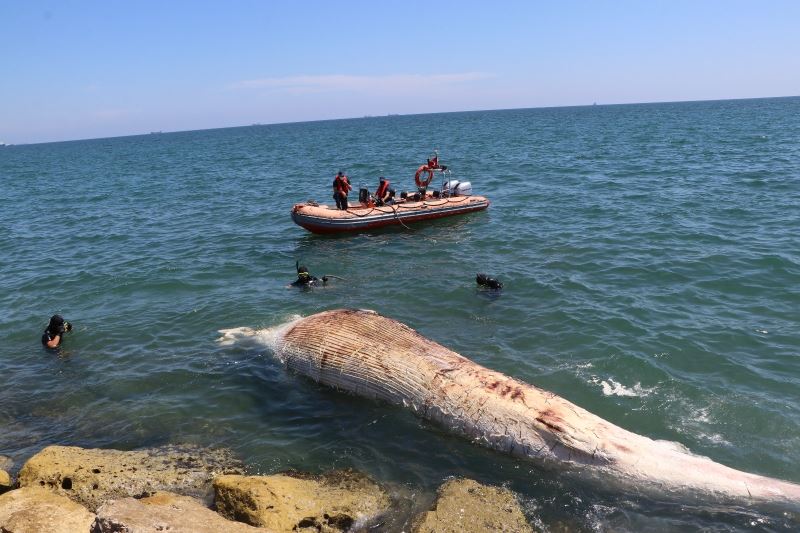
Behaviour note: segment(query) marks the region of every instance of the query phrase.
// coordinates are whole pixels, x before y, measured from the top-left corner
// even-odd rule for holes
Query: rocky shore
[[[488,486],[469,479],[449,479],[440,487],[436,499],[428,509],[407,515],[408,503],[391,488],[385,487],[361,473],[349,470],[339,470],[317,475],[293,471],[267,475],[246,475],[246,467],[227,451],[185,446],[176,446],[129,451],[58,446],[49,446],[27,460],[16,473],[10,459],[0,455],[0,530],[4,533],[136,533],[167,531],[171,533],[286,532],[316,533],[398,531],[424,533],[500,531],[517,533],[533,532],[514,493],[505,488]]]

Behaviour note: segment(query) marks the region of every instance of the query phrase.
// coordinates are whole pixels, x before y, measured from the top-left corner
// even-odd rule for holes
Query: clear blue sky
[[[800,1],[679,0],[663,1],[346,1],[145,1],[28,1],[0,0],[0,142],[24,143],[218,127],[376,115],[589,104],[787,96],[800,94]]]

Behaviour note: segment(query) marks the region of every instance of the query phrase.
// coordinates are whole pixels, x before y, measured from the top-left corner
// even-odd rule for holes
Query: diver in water
[[[47,327],[43,333],[41,339],[42,344],[47,348],[52,349],[58,348],[62,343],[65,333],[72,331],[72,325],[64,320],[60,315],[53,315],[51,318]]]
[[[296,269],[298,278],[290,286],[301,287],[305,287],[316,286],[320,284],[325,285],[328,280],[328,276],[323,276],[321,279],[311,275],[306,267],[299,264],[299,261],[296,261]]]
[[[290,285],[298,287],[314,286],[320,283],[324,284],[327,282],[327,278],[323,276],[322,280],[316,277],[311,275],[308,270],[305,266],[300,266],[298,261],[296,264],[297,275],[297,279]]]
[[[476,281],[478,285],[482,287],[486,287],[493,290],[500,290],[503,288],[503,284],[499,281],[482,273],[476,274]]]
[[[305,287],[326,286],[331,279],[339,279],[344,281],[344,278],[328,274],[319,278],[311,275],[306,267],[299,264],[299,261],[296,261],[297,279],[288,286],[301,287]]]

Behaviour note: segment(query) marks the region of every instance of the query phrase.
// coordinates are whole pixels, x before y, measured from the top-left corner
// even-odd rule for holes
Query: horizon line
[[[483,109],[413,113],[392,113],[377,115],[368,115],[320,119],[277,122],[256,123],[213,127],[189,130],[174,130],[170,131],[156,130],[144,133],[135,133],[102,137],[91,137],[39,142],[5,144],[4,148],[16,146],[26,146],[113,139],[132,137],[146,136],[155,134],[160,135],[252,127],[271,126],[352,120],[361,120],[371,118],[402,117],[444,114],[489,112],[506,111],[517,111],[535,109],[549,109],[623,106],[686,103],[719,102],[792,98],[800,97],[799,95],[793,95],[735,98],[673,100],[638,102],[629,102],[604,104],[595,102],[588,104],[542,106],[507,108]]]

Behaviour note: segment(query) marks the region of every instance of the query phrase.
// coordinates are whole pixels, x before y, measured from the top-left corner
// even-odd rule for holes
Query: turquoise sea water
[[[393,487],[404,509],[386,529],[402,530],[404,516],[429,503],[438,484],[452,475],[510,487],[522,495],[529,518],[542,526],[592,531],[793,530],[800,528],[800,510],[733,507],[699,502],[657,501],[486,451],[400,409],[333,391],[288,372],[259,344],[220,346],[218,330],[242,326],[266,328],[323,310],[344,307],[370,308],[397,319],[479,363],[557,393],[622,427],[651,437],[677,441],[700,454],[739,469],[800,483],[800,98],[540,109],[382,117],[163,134],[0,148],[0,377],[0,452],[20,463],[44,446],[53,443],[127,449],[169,442],[229,447],[261,474],[292,468],[316,471],[337,467],[356,467]],[[414,170],[436,146],[456,176],[493,201],[488,211],[405,229],[341,237],[314,237],[289,219],[291,204],[311,198],[330,203],[330,183],[336,170],[346,170],[356,186],[376,187],[378,175],[387,175],[399,189],[412,189]],[[38,340],[50,314],[59,312],[76,325],[59,356],[43,350]],[[298,258],[316,275],[333,274],[346,278],[321,291],[287,290]],[[506,284],[499,297],[475,290],[474,274],[491,273]]]

